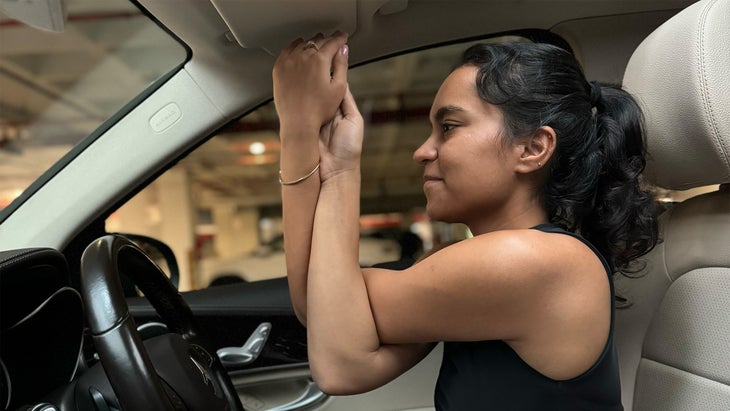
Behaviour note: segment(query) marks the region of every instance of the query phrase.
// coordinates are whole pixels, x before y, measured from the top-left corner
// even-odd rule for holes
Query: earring
[[[537,163],[538,167],[541,167],[543,165],[541,164],[543,163],[539,162]]]

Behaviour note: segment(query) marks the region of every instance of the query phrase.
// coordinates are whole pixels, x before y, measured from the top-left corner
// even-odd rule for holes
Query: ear
[[[517,173],[526,174],[538,171],[547,165],[555,149],[556,143],[556,134],[552,127],[546,126],[542,126],[529,136],[525,136],[517,147],[519,156],[515,170]]]

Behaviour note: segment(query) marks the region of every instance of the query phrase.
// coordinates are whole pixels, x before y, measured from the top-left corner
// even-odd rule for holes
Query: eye
[[[449,132],[455,128],[456,126],[455,124],[449,123],[442,123],[441,128],[443,133],[445,134]]]

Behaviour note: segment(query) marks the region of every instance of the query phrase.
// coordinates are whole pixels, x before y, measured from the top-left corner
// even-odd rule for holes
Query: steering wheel
[[[120,235],[107,235],[91,243],[83,253],[81,264],[81,291],[86,307],[90,331],[102,365],[123,410],[222,410],[243,411],[243,407],[226,371],[212,348],[201,335],[190,308],[157,265],[131,241]],[[119,277],[120,272],[126,274],[144,294],[168,327],[173,332],[142,342],[126,302]]]

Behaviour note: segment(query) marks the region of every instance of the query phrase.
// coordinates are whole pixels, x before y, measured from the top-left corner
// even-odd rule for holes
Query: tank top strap
[[[596,254],[599,259],[603,265],[610,279],[612,279],[612,271],[606,260],[596,247],[587,240],[578,234],[572,232],[561,226],[557,224],[551,223],[544,223],[531,227],[531,229],[535,229],[544,232],[552,233],[556,233],[568,235],[577,239],[583,243]]]

